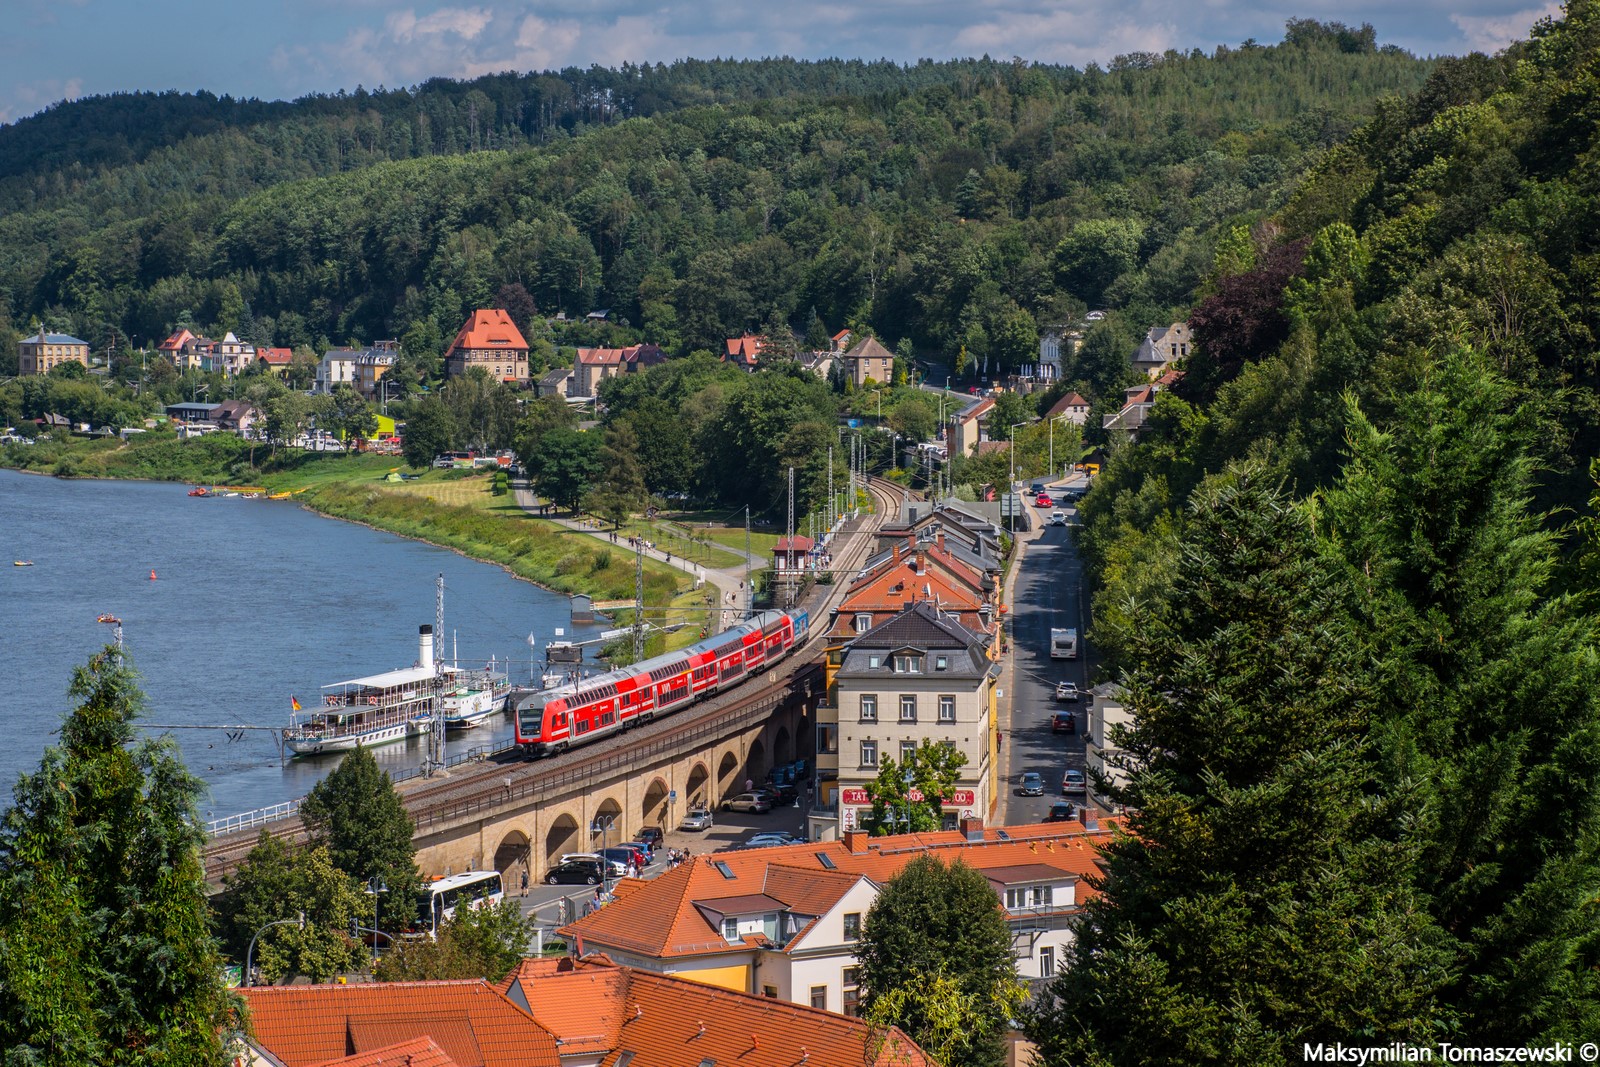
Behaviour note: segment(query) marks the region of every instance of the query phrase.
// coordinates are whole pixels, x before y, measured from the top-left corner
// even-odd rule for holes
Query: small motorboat
[[[34,565],[33,561],[29,560],[14,560],[13,565],[17,567],[30,567]]]
[[[110,613],[102,613],[97,618],[97,623],[110,624],[120,624],[120,618]]]
[[[290,498],[292,492],[286,491],[274,493],[268,495],[268,500],[282,500]]]
[[[204,486],[196,486],[189,491],[187,495],[191,497],[203,497],[212,495],[210,491]]]

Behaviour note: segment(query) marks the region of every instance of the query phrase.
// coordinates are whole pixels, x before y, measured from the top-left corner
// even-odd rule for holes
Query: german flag
[[[294,712],[298,712],[303,709],[297,698],[292,695],[291,700],[292,709]]]

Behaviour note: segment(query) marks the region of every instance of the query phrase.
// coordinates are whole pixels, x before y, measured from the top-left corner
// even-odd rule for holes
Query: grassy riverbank
[[[399,467],[396,457],[313,453],[281,448],[276,455],[257,443],[252,460],[250,443],[228,435],[211,435],[183,442],[170,434],[149,434],[129,441],[73,439],[0,447],[0,466],[61,476],[118,478],[262,486],[273,492],[295,491],[294,501],[323,514],[439,545],[506,568],[515,575],[562,593],[587,593],[599,601],[634,599],[634,558],[624,545],[616,547],[523,513],[511,495],[493,496],[490,475],[430,470],[414,480],[388,482],[386,476]],[[688,591],[692,579],[672,567],[645,562],[645,602],[678,608],[672,621],[690,621],[683,611],[696,596]]]

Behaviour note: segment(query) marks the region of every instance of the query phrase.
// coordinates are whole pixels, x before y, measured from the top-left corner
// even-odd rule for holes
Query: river
[[[510,660],[512,682],[528,682],[530,632],[541,647],[563,629],[567,638],[593,636],[597,628],[572,628],[566,598],[444,549],[317,515],[287,500],[188,498],[186,486],[164,483],[56,479],[0,470],[0,658],[12,688],[6,719],[11,741],[0,748],[0,804],[9,802],[18,773],[34,771],[72,702],[66,692],[73,670],[113,638],[113,627],[96,621],[103,612],[121,618],[125,645],[148,699],[143,719],[153,725],[219,727],[171,730],[190,769],[209,786],[200,806],[208,821],[300,797],[336,765],[338,756],[281,761],[273,732],[221,729],[241,725],[281,728],[289,719],[291,696],[308,708],[319,704],[323,685],[410,665],[416,660],[418,626],[434,622],[437,575],[445,579],[445,621],[439,654],[448,661],[455,646],[463,668]],[[450,753],[509,739],[510,718],[501,716],[449,740]],[[373,750],[391,773],[416,768],[424,757],[422,738]]]

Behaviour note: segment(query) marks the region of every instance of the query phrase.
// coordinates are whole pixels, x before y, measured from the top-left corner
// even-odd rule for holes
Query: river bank
[[[632,600],[635,592],[632,554],[623,548],[611,548],[523,512],[511,494],[494,497],[489,473],[431,471],[398,482],[387,479],[402,469],[396,457],[279,450],[216,434],[181,442],[169,433],[130,441],[73,439],[0,447],[0,467],[61,477],[261,486],[274,493],[293,492],[293,502],[319,514],[449,549],[473,560],[497,565],[516,577],[557,593],[589,595],[596,600]],[[649,560],[644,569],[646,602],[684,607],[693,581],[680,571]],[[197,506],[225,506],[227,502],[197,501]]]

